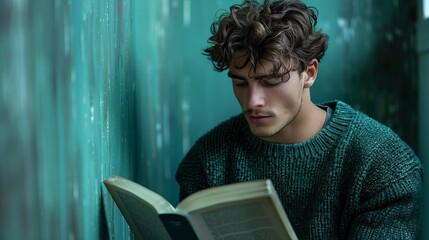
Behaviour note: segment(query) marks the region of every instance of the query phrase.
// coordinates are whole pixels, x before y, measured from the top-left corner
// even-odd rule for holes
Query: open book
[[[130,180],[117,176],[113,176],[103,181],[113,199],[116,203],[137,239],[148,240],[153,239],[157,240],[170,239],[204,240],[239,239],[280,239],[284,240],[297,238],[274,188],[270,180],[263,180],[238,183],[206,189],[195,193],[185,199],[175,208],[160,195]]]

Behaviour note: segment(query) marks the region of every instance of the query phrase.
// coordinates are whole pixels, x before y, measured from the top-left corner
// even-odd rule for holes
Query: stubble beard
[[[303,99],[301,95],[301,100],[298,109],[293,115],[294,116],[289,117],[289,120],[283,124],[280,128],[276,128],[271,130],[267,129],[267,130],[262,129],[258,131],[258,128],[269,128],[270,126],[267,127],[263,126],[262,127],[254,126],[248,119],[248,124],[252,134],[264,140],[269,141],[276,139],[276,135],[277,135],[290,125],[298,116],[301,112],[303,104]],[[278,118],[278,116],[274,115],[274,118]]]

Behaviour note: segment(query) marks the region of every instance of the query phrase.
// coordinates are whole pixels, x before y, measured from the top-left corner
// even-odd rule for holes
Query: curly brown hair
[[[229,11],[224,10],[217,20],[212,23],[211,28],[212,36],[207,40],[211,46],[205,49],[203,54],[207,56],[212,62],[217,71],[222,71],[229,68],[233,54],[238,51],[244,51],[247,58],[243,65],[235,67],[244,68],[249,62],[253,68],[263,59],[272,62],[273,66],[273,75],[277,73],[284,64],[284,57],[289,59],[290,66],[287,66],[287,71],[298,70],[300,74],[304,71],[312,59],[321,60],[327,49],[327,45],[328,37],[320,31],[316,31],[315,27],[317,23],[317,9],[308,6],[298,0],[278,0],[271,3],[267,0],[260,4],[256,1],[252,0],[246,0],[242,3],[231,6]]]

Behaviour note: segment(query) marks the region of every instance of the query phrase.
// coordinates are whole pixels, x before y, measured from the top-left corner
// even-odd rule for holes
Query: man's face
[[[256,67],[256,72],[249,64],[245,67],[241,69],[235,67],[241,65],[244,60],[244,56],[235,54],[232,60],[228,75],[232,80],[234,93],[244,113],[252,133],[257,136],[268,141],[277,142],[284,142],[286,136],[289,128],[290,129],[295,127],[300,124],[293,120],[299,120],[299,116],[303,102],[304,81],[303,78],[307,77],[305,71],[301,75],[296,71],[289,72],[289,80],[287,74],[283,76],[286,70],[281,68],[277,77],[271,77],[272,65],[270,62],[263,60]]]

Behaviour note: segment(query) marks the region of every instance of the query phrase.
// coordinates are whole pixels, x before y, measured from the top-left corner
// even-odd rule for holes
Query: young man
[[[262,179],[271,179],[299,239],[418,239],[420,231],[421,196],[423,172],[420,162],[414,153],[392,130],[340,101],[335,101],[317,105],[311,101],[310,89],[317,77],[319,63],[327,48],[327,36],[315,29],[317,17],[313,9],[296,0],[282,0],[270,3],[247,2],[233,6],[212,25],[211,46],[204,51],[219,72],[228,69],[228,74],[232,81],[234,93],[244,112],[222,123],[200,138],[187,154],[178,169],[176,177],[179,184],[181,199],[201,189],[232,183]]]

